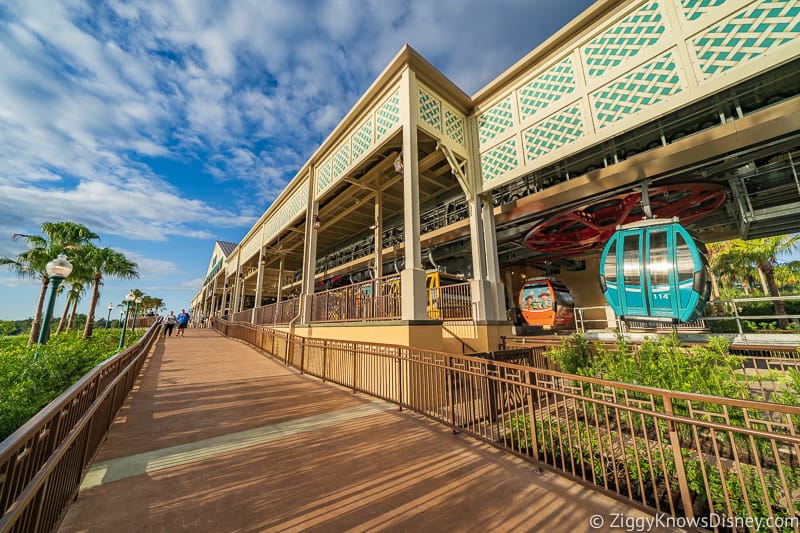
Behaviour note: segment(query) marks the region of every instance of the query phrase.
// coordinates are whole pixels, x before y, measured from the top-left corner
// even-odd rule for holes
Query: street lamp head
[[[132,302],[136,299],[136,295],[131,291],[125,297],[125,301],[128,302]]]
[[[73,269],[73,265],[66,258],[65,254],[62,253],[57,256],[57,258],[47,263],[45,268],[49,277],[67,278]]]
[[[113,310],[113,306],[114,308],[113,304],[109,304],[108,309],[109,311]]]

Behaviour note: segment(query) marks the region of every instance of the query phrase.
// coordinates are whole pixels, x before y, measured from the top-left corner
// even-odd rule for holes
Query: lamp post
[[[131,331],[135,331],[136,322],[137,318],[138,308],[142,301],[142,297],[138,297],[135,299],[134,312],[132,324]]]
[[[111,313],[113,309],[113,305],[111,302],[108,307],[108,313],[107,320],[105,325],[105,329],[108,329],[110,325],[110,319]]]
[[[50,322],[52,315],[56,294],[56,290],[62,281],[72,272],[73,266],[67,259],[65,255],[61,253],[53,260],[47,263],[45,269],[50,280],[50,294],[44,316],[37,344],[45,344],[49,336]]]
[[[125,297],[126,306],[124,320],[122,326],[122,331],[121,335],[118,349],[121,350],[123,349],[125,339],[127,322],[128,320],[131,304],[136,298],[135,294],[131,290]]]

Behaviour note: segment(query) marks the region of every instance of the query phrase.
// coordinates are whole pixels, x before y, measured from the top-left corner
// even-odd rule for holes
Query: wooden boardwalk
[[[608,531],[614,517],[647,518],[646,513],[554,474],[534,472],[532,465],[414,414],[300,374],[243,343],[227,339],[208,329],[189,329],[185,338],[160,339],[145,367],[143,376],[114,424],[63,523],[60,532],[291,531],[487,531]],[[605,525],[598,529],[589,524],[592,515],[601,515]]]

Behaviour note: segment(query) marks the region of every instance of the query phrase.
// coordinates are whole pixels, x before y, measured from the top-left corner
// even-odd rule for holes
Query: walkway
[[[600,513],[608,524],[619,512],[631,519],[646,514],[553,474],[535,474],[531,465],[414,414],[303,375],[240,342],[229,340],[208,329],[190,329],[186,337],[159,340],[137,387],[114,424],[61,527],[60,532],[223,531],[470,531],[590,531],[589,517]]]

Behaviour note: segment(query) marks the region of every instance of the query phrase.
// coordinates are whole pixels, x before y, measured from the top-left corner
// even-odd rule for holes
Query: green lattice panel
[[[700,18],[715,8],[724,4],[726,0],[681,0],[681,4],[683,15],[687,21],[693,21]]]
[[[669,52],[620,78],[592,94],[591,98],[600,129],[639,111],[681,91],[680,81],[675,62],[672,57],[672,52]]]
[[[523,132],[523,139],[525,152],[528,162],[560,148],[575,141],[584,133],[583,119],[580,107],[576,105],[565,109]]]
[[[286,214],[287,212],[286,221],[287,223],[303,211],[304,211],[307,203],[308,191],[308,183],[306,183],[298,189],[298,190],[292,197],[290,201],[286,206]]]
[[[383,138],[387,132],[400,123],[400,97],[398,91],[391,96],[376,113],[376,139],[379,140]]]
[[[330,185],[332,177],[331,168],[331,163],[332,162],[328,161],[317,169],[316,184],[317,195],[324,190]]]
[[[512,110],[511,98],[510,96],[480,115],[478,118],[478,123],[480,143],[484,144],[494,139],[506,130],[514,125]]]
[[[457,114],[445,108],[445,135],[458,144],[462,146],[464,145],[464,119]]]
[[[419,88],[419,116],[422,121],[428,124],[438,131],[441,131],[441,102],[423,89]]]
[[[351,138],[352,150],[352,156],[353,162],[356,162],[371,146],[373,142],[373,119],[371,118],[364,122]]]
[[[350,148],[349,143],[346,142],[339,147],[333,158],[333,176],[337,177],[341,176],[350,164]]]
[[[602,75],[608,70],[637,55],[643,48],[654,45],[664,32],[664,28],[658,2],[654,1],[645,5],[594,39],[582,48],[582,52],[587,68],[587,74],[591,77],[598,77]]]
[[[726,71],[741,63],[752,59],[800,37],[800,4],[795,0],[769,0],[761,2],[755,6],[741,11],[726,21],[708,30],[701,35],[691,40],[702,73],[706,79]]]
[[[520,105],[521,120],[524,120],[560,100],[563,96],[568,95],[575,90],[574,74],[571,59],[567,58],[559,64],[553,67],[524,86],[517,91]]]
[[[481,169],[484,182],[501,176],[516,168],[519,164],[519,159],[517,154],[516,143],[516,139],[511,139],[489,150],[481,155]]]

